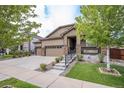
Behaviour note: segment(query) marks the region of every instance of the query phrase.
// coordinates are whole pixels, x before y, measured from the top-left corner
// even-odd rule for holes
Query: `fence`
[[[110,51],[110,58],[115,59],[119,59],[124,60],[124,49],[111,48]]]

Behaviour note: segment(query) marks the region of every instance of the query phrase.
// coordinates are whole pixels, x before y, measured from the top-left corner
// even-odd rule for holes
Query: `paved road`
[[[73,79],[66,77],[54,75],[44,73],[40,72],[25,68],[21,67],[17,65],[13,65],[6,63],[0,62],[0,73],[1,73],[5,75],[10,75],[8,76],[14,77],[21,80],[34,84],[40,87],[49,88],[107,88],[108,86],[101,85],[99,84],[92,83],[84,81]]]

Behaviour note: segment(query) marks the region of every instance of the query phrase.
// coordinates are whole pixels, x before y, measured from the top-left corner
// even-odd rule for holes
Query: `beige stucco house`
[[[45,38],[44,38],[39,42],[35,42],[35,51],[36,55],[49,56],[59,56],[64,55],[69,53],[73,53],[71,52],[78,54],[80,54],[82,52],[82,48],[86,46],[86,44],[84,40],[80,40],[76,35],[76,31],[74,27],[74,24],[71,24],[67,25],[61,26],[56,29]]]

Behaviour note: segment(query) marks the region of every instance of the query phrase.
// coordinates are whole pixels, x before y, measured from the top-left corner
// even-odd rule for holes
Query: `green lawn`
[[[0,59],[5,59],[12,58],[14,56],[12,55],[3,55],[5,56],[0,56]]]
[[[98,67],[105,66],[107,65],[103,64],[99,64],[85,63],[77,63],[70,71],[66,76],[68,77],[77,79],[82,80],[88,81],[101,84],[110,86],[115,87],[124,87],[124,67],[115,65],[111,65],[112,68],[116,68],[122,75],[121,77],[112,76],[112,75],[101,74],[98,69]]]
[[[5,85],[11,85],[15,87],[16,88],[38,88],[38,86],[30,84],[26,82],[19,80],[18,80],[14,78],[9,78],[11,79],[5,79],[7,80],[0,81],[0,87],[3,87]]]

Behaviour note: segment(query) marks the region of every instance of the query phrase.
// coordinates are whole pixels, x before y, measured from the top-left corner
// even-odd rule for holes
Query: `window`
[[[62,48],[64,46],[62,45],[56,45],[52,46],[44,46],[47,48]]]
[[[23,45],[21,45],[20,48],[20,50],[23,50]]]

